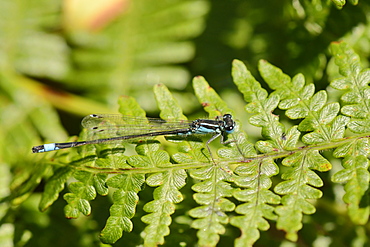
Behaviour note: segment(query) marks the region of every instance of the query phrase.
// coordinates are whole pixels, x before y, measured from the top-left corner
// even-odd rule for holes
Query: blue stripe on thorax
[[[216,133],[220,133],[221,131],[221,130],[218,125],[213,125],[204,124],[200,125],[197,129],[195,129],[193,133],[200,134]]]

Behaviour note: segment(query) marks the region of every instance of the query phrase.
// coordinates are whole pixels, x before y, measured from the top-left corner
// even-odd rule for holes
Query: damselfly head
[[[223,115],[223,120],[224,126],[223,126],[226,132],[227,133],[231,133],[233,132],[236,125],[235,121],[232,119],[232,115],[230,114],[227,114]]]

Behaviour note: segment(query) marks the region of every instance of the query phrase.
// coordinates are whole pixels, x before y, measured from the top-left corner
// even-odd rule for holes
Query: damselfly
[[[214,134],[206,143],[208,151],[211,153],[209,145],[212,141],[219,137],[221,138],[221,143],[225,144],[229,142],[224,142],[224,135],[232,133],[234,131],[236,124],[231,114],[226,114],[214,120],[204,119],[199,119],[192,121],[166,121],[161,119],[147,118],[142,118],[118,115],[104,115],[92,114],[85,117],[82,121],[82,126],[87,129],[88,133],[93,135],[100,134],[104,134],[108,138],[98,138],[90,140],[82,141],[59,143],[51,143],[32,147],[32,153],[39,153],[74,147],[92,144],[108,143],[113,142],[158,136],[175,135],[209,134]]]

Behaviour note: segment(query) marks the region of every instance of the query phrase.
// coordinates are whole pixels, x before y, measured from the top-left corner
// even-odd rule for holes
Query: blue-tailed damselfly
[[[100,138],[89,140],[72,142],[43,144],[32,148],[32,153],[39,153],[92,144],[106,143],[150,137],[166,135],[180,135],[203,134],[214,134],[206,143],[208,151],[212,154],[209,147],[209,143],[221,136],[221,143],[225,145],[224,138],[224,133],[228,134],[233,132],[236,125],[231,114],[226,114],[214,120],[204,119],[197,119],[193,121],[167,121],[160,119],[134,117],[118,115],[91,114],[85,117],[82,121],[82,126],[87,129],[89,133],[101,133],[110,137],[104,138]]]

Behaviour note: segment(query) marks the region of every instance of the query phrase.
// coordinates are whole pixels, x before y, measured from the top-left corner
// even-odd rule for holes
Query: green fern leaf
[[[325,159],[316,151],[311,151],[307,152],[303,152],[291,155],[290,157],[284,159],[282,164],[291,167],[286,172],[282,174],[282,179],[287,180],[278,184],[273,190],[277,193],[283,195],[282,202],[283,206],[279,206],[276,208],[276,212],[279,216],[277,223],[277,228],[285,230],[287,233],[286,237],[292,241],[296,241],[298,236],[296,232],[302,228],[302,224],[301,222],[303,214],[313,214],[315,211],[315,207],[306,200],[311,199],[317,199],[322,196],[322,192],[314,187],[321,187],[323,183],[320,177],[311,170],[314,169],[320,171],[328,171],[331,167],[330,163]]]
[[[197,192],[194,196],[195,201],[202,206],[192,209],[189,213],[192,217],[197,218],[192,224],[193,228],[199,229],[197,235],[199,239],[198,243],[201,246],[211,246],[216,244],[219,239],[219,235],[223,233],[225,229],[223,225],[229,222],[228,216],[223,212],[232,211],[236,206],[224,196],[232,196],[232,189],[230,184],[223,181],[226,177],[230,177],[229,168],[211,165],[204,168],[195,169],[190,171],[190,175],[194,178],[202,181],[191,188]],[[196,77],[193,81],[193,85],[196,95],[206,111],[210,114],[211,118],[218,117],[225,113],[233,114],[233,113],[219,96],[209,85],[203,77]],[[218,154],[225,155],[228,151],[224,150]],[[237,156],[241,157],[240,152]],[[237,148],[233,150],[237,152]]]
[[[332,81],[331,86],[344,92],[341,98],[346,105],[342,107],[342,113],[346,115],[350,118],[348,125],[348,129],[355,133],[365,133],[370,131],[370,123],[368,119],[370,115],[370,111],[368,108],[368,95],[369,89],[368,82],[370,78],[370,69],[362,69],[358,55],[344,43],[332,43],[331,47],[331,51],[334,56],[336,65],[338,65],[340,74],[344,77]],[[366,224],[370,212],[369,197],[367,191],[369,187],[370,176],[368,171],[369,163],[367,158],[368,154],[368,140],[358,139],[337,148],[334,152],[335,157],[344,157],[343,164],[344,169],[339,171],[333,175],[332,182],[346,183],[344,188],[346,192],[343,199],[348,205],[349,214],[352,220],[358,224]]]
[[[134,216],[135,211],[129,211],[126,209],[135,207],[139,198],[136,193],[132,193],[122,190],[116,190],[113,195],[113,204],[110,209],[110,215],[103,230],[102,230],[100,234],[100,238],[103,243],[114,243],[123,236],[123,230],[128,232],[132,230],[133,225],[130,219]]]
[[[345,128],[348,122],[348,118],[341,116],[337,116],[340,107],[338,103],[325,104],[327,100],[327,94],[323,90],[313,95],[314,89],[312,83],[308,86],[303,86],[304,80],[303,76],[297,76],[290,81],[286,79],[286,75],[284,76],[280,69],[276,68],[264,61],[260,63],[261,74],[265,77],[266,82],[276,88],[277,80],[274,78],[285,78],[282,81],[284,85],[278,90],[274,92],[282,97],[282,103],[278,104],[281,109],[287,110],[286,115],[293,119],[306,117],[299,125],[299,130],[304,131],[314,131],[303,136],[302,140],[308,144],[323,143],[343,137]],[[273,78],[267,77],[273,75]]]
[[[231,135],[232,137],[232,143],[230,143],[231,147],[224,147],[219,149],[217,154],[221,157],[231,160],[243,161],[247,157],[255,157],[256,155],[256,151],[252,143],[248,142],[246,134],[242,131],[240,130],[236,133]]]
[[[266,219],[276,219],[274,212],[274,208],[268,204],[278,204],[280,201],[280,197],[269,190],[273,183],[270,178],[278,173],[279,169],[272,159],[267,159],[252,161],[248,164],[237,167],[235,171],[236,176],[235,180],[235,184],[244,189],[237,190],[233,193],[235,198],[246,203],[237,206],[236,210],[241,216],[232,217],[231,224],[240,228],[242,234],[235,242],[235,246],[251,246],[259,239],[259,230],[265,231],[269,228],[269,224]],[[265,153],[274,152],[295,147],[299,134],[296,127],[290,128],[283,139],[281,138],[285,130],[283,125],[278,122],[278,117],[271,113],[279,103],[279,95],[272,95],[269,99],[266,92],[254,78],[244,65],[240,61],[234,60],[232,73],[235,82],[243,94],[248,104],[246,110],[257,115],[252,116],[250,122],[255,125],[262,127],[263,135],[271,140],[257,142],[256,147],[258,150]]]
[[[40,211],[45,211],[58,197],[60,192],[64,189],[65,185],[65,183],[70,176],[73,171],[70,167],[63,167],[56,170],[53,176],[49,179],[47,184],[46,184],[44,192],[40,201],[39,207]]]
[[[278,95],[281,99],[279,107],[285,110],[288,117],[295,119],[306,117],[299,125],[298,129],[302,131],[314,131],[304,135],[302,139],[306,144],[326,143],[334,139],[343,138],[347,118],[338,116],[339,109],[339,105],[335,103],[330,104],[326,104],[327,94],[323,91],[314,94],[313,85],[304,86],[304,76],[298,75],[292,80],[279,69],[264,61],[259,62],[259,69],[262,75],[271,88],[276,89],[273,95]],[[295,242],[297,238],[297,231],[301,229],[302,225],[301,221],[304,214],[311,214],[315,212],[315,207],[306,200],[311,199],[319,199],[322,195],[321,191],[315,188],[323,185],[322,180],[311,170],[326,171],[331,168],[331,164],[316,151],[294,153],[283,160],[282,164],[290,167],[287,171],[282,174],[282,179],[287,180],[276,185],[274,191],[279,194],[283,195],[282,200],[282,206],[276,207],[276,212],[279,216],[277,220],[277,228],[285,230],[287,233],[286,237]],[[296,142],[290,143],[291,147],[295,146],[298,139],[299,133],[297,129],[293,128],[294,133],[291,139]],[[261,150],[265,151],[269,151],[273,148]],[[290,211],[289,218],[287,216]]]
[[[327,100],[327,95],[323,90],[314,95],[314,85],[311,84],[304,86],[305,82],[303,75],[299,74],[292,79],[292,80],[279,69],[265,61],[261,61],[259,64],[259,69],[263,77],[270,87],[277,90],[272,94],[278,94],[281,99],[279,106],[279,108],[286,110],[286,115],[292,119],[308,117],[302,121],[299,126],[299,130],[304,131],[311,131],[316,129],[323,124],[331,122],[333,118],[337,115],[339,108],[338,104],[330,104],[324,107]],[[312,114],[312,112],[319,111],[321,108],[322,110],[316,114]]]
[[[143,175],[131,174],[129,175],[117,175],[113,177],[107,181],[107,185],[112,187],[119,188],[113,195],[113,204],[110,210],[110,216],[107,221],[106,225],[102,231],[100,235],[101,240],[106,243],[113,243],[122,237],[122,231],[127,231],[128,232],[132,230],[133,225],[130,220],[135,214],[135,209],[137,204],[139,200],[137,193],[140,191],[141,187],[145,180]]]
[[[84,171],[75,171],[73,175],[75,179],[80,182],[74,182],[69,184],[68,188],[70,192],[64,195],[64,199],[69,203],[65,206],[64,210],[66,217],[71,218],[77,218],[80,212],[85,215],[90,215],[91,211],[91,207],[89,201],[95,199],[97,192],[105,195],[109,192],[105,184],[108,174],[95,174],[90,172]],[[97,162],[93,161],[89,162],[91,164],[95,164],[98,168],[97,164],[105,164],[103,159]],[[84,147],[79,150],[95,149],[92,145],[91,147]],[[85,153],[87,156],[89,152],[86,151]],[[87,165],[89,163],[84,163]]]
[[[183,114],[181,108],[178,103],[173,97],[167,87],[162,84],[159,84],[154,86],[154,91],[156,98],[157,104],[159,108],[161,111],[161,118],[164,119],[169,119],[186,120],[186,118]]]
[[[233,62],[232,73],[234,82],[237,86],[240,92],[243,93],[245,101],[249,103],[249,102],[253,103],[257,100],[261,101],[267,98],[267,91],[261,87],[260,83],[255,80],[250,71],[248,71],[246,67],[242,62],[238,60],[234,60]]]
[[[258,239],[260,235],[258,230],[265,231],[269,229],[269,224],[265,218],[272,220],[276,219],[276,215],[273,213],[275,208],[267,204],[278,204],[280,201],[280,197],[269,190],[272,184],[270,177],[278,173],[278,168],[274,162],[267,159],[261,163],[257,161],[252,161],[246,165],[240,166],[234,171],[238,175],[235,179],[235,184],[246,189],[236,190],[233,195],[236,199],[245,203],[237,206],[236,212],[242,215],[231,218],[231,224],[240,228],[242,233],[240,237],[235,241],[235,246],[252,246]]]
[[[282,140],[281,138],[285,131],[284,126],[278,122],[278,116],[274,115],[272,112],[278,105],[280,98],[277,94],[267,97],[266,90],[262,89],[260,85],[246,68],[240,61],[234,60],[233,65],[233,72],[232,72],[235,83],[244,95],[244,97],[248,104],[245,110],[251,113],[256,113],[248,120],[251,124],[262,128],[262,135],[266,138],[276,141],[278,143],[270,142],[262,142],[256,145],[259,150],[265,152],[272,146],[277,147],[279,151],[282,146]],[[265,148],[267,144],[269,147]]]
[[[367,191],[370,179],[368,170],[369,164],[367,157],[368,153],[365,151],[369,146],[368,140],[359,140],[350,143],[344,147],[340,147],[348,150],[343,154],[339,154],[340,151],[338,147],[335,153],[336,157],[345,157],[343,161],[343,169],[334,174],[331,181],[338,183],[346,183],[344,188],[346,192],[343,199],[348,205],[349,214],[352,220],[358,224],[364,224],[367,222],[369,215],[369,208],[368,203],[364,203],[368,198],[366,191]],[[360,149],[361,146],[364,149]]]
[[[230,178],[230,174],[225,170],[220,167],[213,165],[210,166],[190,171],[190,175],[195,179],[201,180],[201,182],[192,186],[192,189],[197,192],[193,196],[195,201],[202,206],[197,207],[189,211],[189,215],[197,219],[192,222],[192,227],[199,230],[197,234],[200,246],[215,246],[219,240],[219,235],[225,233],[225,228],[223,225],[229,223],[229,217],[224,213],[226,212],[233,211],[235,207],[234,203],[223,197],[231,197],[234,190],[229,183],[222,181]]]
[[[370,129],[370,124],[368,121],[368,117],[370,112],[368,108],[368,96],[369,88],[368,83],[370,76],[370,69],[362,69],[358,55],[353,52],[346,43],[333,43],[330,47],[335,58],[335,63],[338,65],[340,73],[344,77],[334,80],[331,84],[332,87],[344,91],[344,93],[341,98],[347,105],[343,106],[342,113],[352,118],[347,127],[354,133],[359,133],[368,132]]]
[[[108,189],[105,184],[108,174],[102,173],[92,173],[88,171],[80,170],[75,170],[73,177],[79,182],[73,182],[69,184],[68,188],[70,192],[64,195],[64,199],[68,202],[64,210],[67,218],[77,218],[80,212],[81,213],[88,216],[91,212],[91,206],[88,202],[96,198],[96,194],[107,195]],[[114,156],[109,157],[108,160],[103,158],[101,159],[91,159],[85,157],[99,157],[101,151],[105,149],[106,145],[102,146],[94,145],[88,145],[78,149],[84,158],[81,158],[78,154],[72,155],[70,162],[78,168],[82,168],[86,166],[101,168],[109,166],[114,158]],[[86,137],[86,132],[83,132],[82,137],[84,140]]]
[[[154,174],[148,177],[147,181],[146,181],[149,186],[158,186],[154,192],[154,200],[148,203],[144,207],[144,211],[151,213],[142,217],[142,221],[148,224],[144,231],[144,244],[147,246],[156,246],[164,243],[164,236],[166,236],[170,233],[169,226],[172,221],[170,215],[174,213],[175,205],[183,200],[183,196],[178,190],[182,188],[185,185],[186,173],[183,169],[172,169],[167,172]]]
[[[233,110],[232,112],[231,109],[227,107],[227,105],[214,90],[203,77],[199,76],[193,79],[193,87],[196,95],[199,101],[202,105],[204,108],[204,110],[210,114],[210,118],[215,118],[224,114],[227,113],[233,114]]]
[[[122,115],[133,116],[141,117],[145,117],[146,115],[145,111],[141,108],[137,102],[133,97],[125,96],[120,96],[118,100],[119,107],[119,111]]]
[[[110,215],[103,230],[101,231],[100,238],[104,243],[114,243],[122,237],[123,231],[129,232],[132,231],[133,225],[130,219],[135,215],[137,204],[139,200],[139,196],[137,194],[141,189],[145,181],[145,177],[144,174],[119,174],[110,178],[106,181],[106,185],[113,188],[117,188],[113,195],[113,204],[110,209]],[[147,157],[140,155],[132,156],[128,158],[119,153],[114,155],[114,161],[110,155],[111,160],[106,160],[117,168],[121,168],[128,169],[134,167],[152,167],[151,162],[147,160]],[[145,116],[145,112],[140,107],[133,97],[119,97],[120,112],[124,115]],[[137,147],[138,153],[143,154],[149,152],[148,145],[143,144]],[[153,148],[158,150],[158,143]]]
[[[150,145],[143,145],[152,148],[150,149],[156,148],[156,152],[143,152],[137,150],[138,153],[144,155],[152,163],[150,167],[154,167],[167,168],[165,172],[155,173],[148,176],[146,183],[150,186],[157,187],[154,191],[153,200],[144,206],[144,210],[150,214],[142,216],[142,221],[149,225],[143,230],[144,244],[147,246],[156,246],[164,243],[164,237],[170,233],[169,226],[172,221],[171,216],[175,210],[175,204],[180,202],[183,200],[183,196],[179,191],[185,184],[185,180],[187,176],[185,170],[176,168],[170,163],[170,158],[167,152],[159,150],[159,145]],[[159,106],[161,110],[161,117],[164,119],[186,119],[182,113],[181,109],[176,101],[164,85],[158,85],[154,87],[155,95]]]
[[[74,182],[69,184],[68,188],[70,192],[64,195],[64,199],[67,201],[68,205],[66,205],[64,210],[66,217],[71,218],[77,218],[80,212],[85,215],[90,215],[91,211],[91,207],[89,201],[95,198],[96,194],[94,187],[91,185],[84,184],[83,182]],[[89,180],[90,174],[86,172],[79,172],[84,174],[86,180]]]

